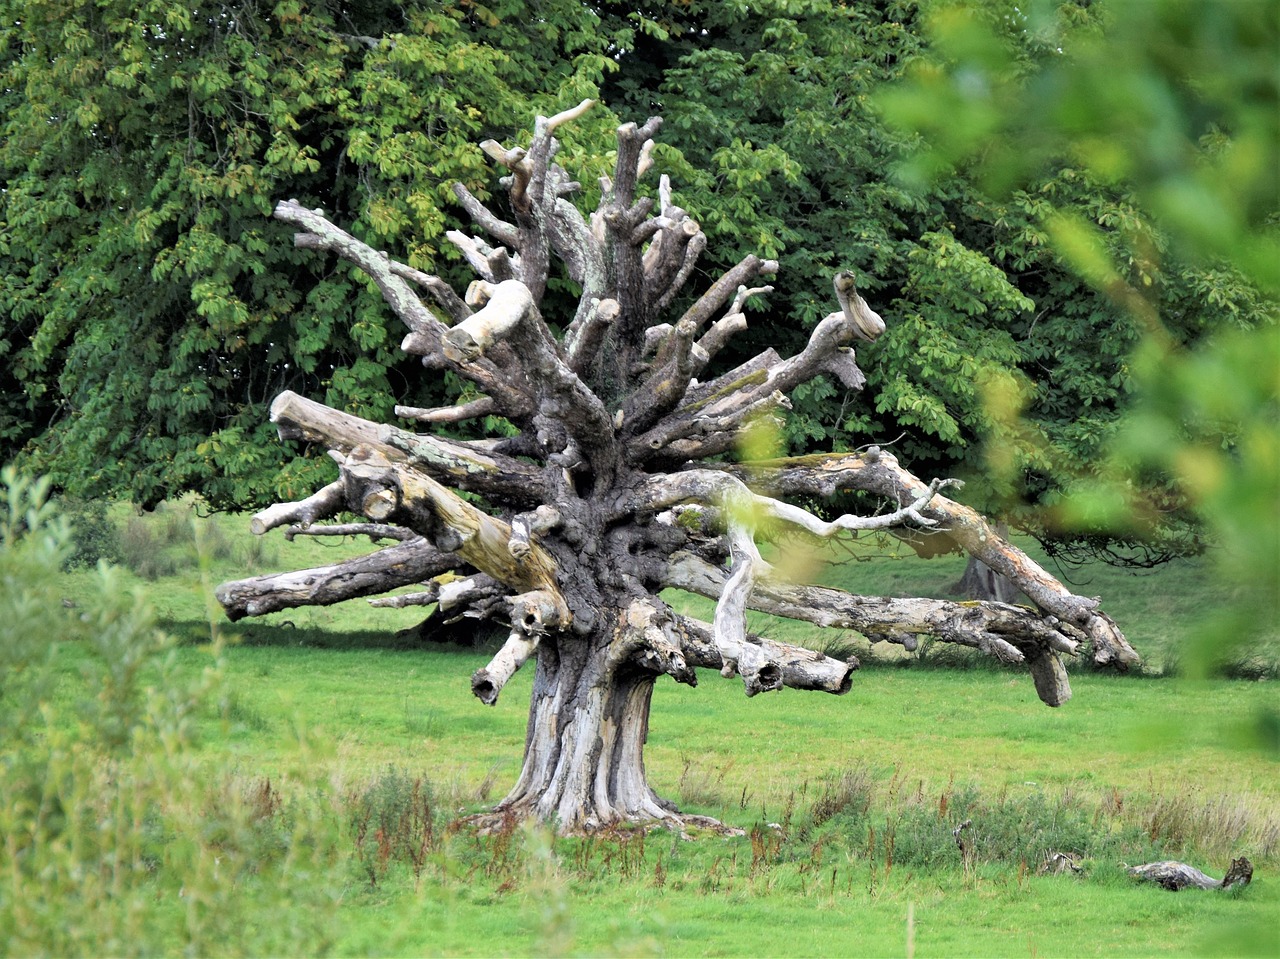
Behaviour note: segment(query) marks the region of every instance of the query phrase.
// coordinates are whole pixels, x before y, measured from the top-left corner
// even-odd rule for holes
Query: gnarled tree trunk
[[[217,595],[231,618],[370,596],[374,605],[432,605],[436,620],[503,622],[507,641],[471,682],[477,698],[492,705],[516,669],[537,662],[520,778],[492,815],[534,817],[574,832],[629,822],[688,822],[647,786],[643,758],[652,689],[662,676],[693,685],[698,667],[740,677],[748,697],[785,686],[845,694],[857,664],[747,634],[748,608],[858,631],[912,649],[921,635],[969,645],[1030,669],[1040,698],[1057,706],[1071,696],[1062,658],[1086,650],[1097,662],[1133,663],[1137,656],[1096,602],[1073,595],[972,511],[941,494],[950,481],[921,482],[880,450],[741,464],[727,460],[747,426],[788,406],[787,392],[822,373],[858,390],[864,382],[852,345],[876,339],[885,324],[858,294],[850,272],[834,277],[835,310],[817,325],[803,351],[785,359],[771,349],[730,369],[716,363],[725,342],[746,326],[745,301],[772,289],[758,283],[779,265],[748,255],[668,323],[661,320],[692,276],[706,237],[661,178],[655,195],[639,196],[660,121],[619,126],[615,175],[602,180],[600,204],[586,214],[569,199],[581,188],[555,161],[555,130],[591,107],[588,101],[553,117],[538,117],[528,148],[481,144],[502,168],[512,223],[457,186],[455,195],[485,237],[449,233],[479,276],[462,298],[437,278],[377,252],[297,201],[279,203],[275,216],[297,228],[297,246],[332,253],[364,269],[409,330],[402,346],[433,370],[450,370],[484,395],[454,408],[397,410],[399,416],[426,424],[454,424],[496,414],[516,426],[517,436],[463,442],[368,421],[286,391],[270,410],[282,438],[321,444],[339,466],[339,479],[301,502],[275,505],[252,519],[255,534],[285,526],[287,536],[356,533],[397,543],[343,564],[222,584]],[[756,540],[781,530],[817,539],[904,525],[941,532],[1017,585],[1037,607],[863,597],[788,582],[761,557]],[[840,490],[866,490],[897,506],[881,514],[823,520],[787,500],[829,495]],[[546,323],[540,306],[555,264],[582,293],[573,314]],[[676,613],[659,596],[670,585],[715,598],[714,622],[701,623]],[[328,524],[346,510],[361,520]],[[403,586],[413,593],[380,596]]]

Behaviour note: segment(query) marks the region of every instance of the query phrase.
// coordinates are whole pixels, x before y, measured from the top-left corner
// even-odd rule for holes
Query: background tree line
[[[376,293],[347,267],[299,255],[267,213],[284,196],[326,209],[364,240],[450,277],[452,252],[442,233],[462,217],[447,184],[459,180],[487,200],[488,162],[473,143],[509,139],[532,115],[598,96],[605,106],[567,132],[562,157],[590,192],[598,174],[584,158],[609,141],[617,122],[665,113],[661,150],[678,198],[710,234],[708,276],[750,251],[780,258],[788,292],[757,297],[741,350],[796,348],[829,307],[831,273],[851,267],[890,329],[863,357],[870,382],[861,396],[825,380],[798,391],[783,433],[793,451],[889,442],[918,473],[968,478],[965,500],[1067,549],[1084,544],[1127,556],[1144,539],[1157,557],[1199,549],[1205,510],[1171,458],[1130,448],[1121,486],[1102,483],[1121,424],[1145,383],[1159,386],[1175,352],[1275,323],[1275,178],[1275,11],[1269,4],[835,2],[831,0],[692,0],[686,3],[559,0],[436,3],[241,2],[191,10],[149,3],[2,0],[0,183],[0,459],[21,458],[78,497],[125,493],[144,505],[193,489],[216,507],[251,507],[314,488],[325,465],[280,450],[263,407],[286,387],[377,420],[397,402],[428,407],[457,396],[461,384],[430,380],[398,351],[399,335]],[[1193,419],[1239,463],[1237,428],[1171,407],[1188,400],[1175,378],[1153,413],[1180,449]],[[1245,413],[1274,404],[1275,384],[1263,374],[1238,398]],[[1245,357],[1275,355],[1274,336],[1241,349]]]

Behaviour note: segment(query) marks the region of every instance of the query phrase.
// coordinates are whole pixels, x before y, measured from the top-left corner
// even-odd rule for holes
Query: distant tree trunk
[[[972,600],[1015,604],[1022,596],[1020,589],[1006,576],[993,570],[978,558],[970,555],[964,573],[951,592],[962,595]],[[998,536],[1004,539],[1008,538],[1009,533],[1007,523],[999,522],[994,525]]]

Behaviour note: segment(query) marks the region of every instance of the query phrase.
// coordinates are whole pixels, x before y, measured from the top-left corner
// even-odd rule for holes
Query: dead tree
[[[914,649],[921,636],[959,643],[1028,667],[1041,700],[1056,707],[1071,696],[1061,657],[1087,652],[1097,663],[1132,664],[1138,657],[1095,600],[1075,596],[972,511],[940,494],[948,482],[923,483],[880,449],[752,463],[733,460],[740,436],[751,423],[787,408],[789,391],[818,375],[836,376],[848,389],[864,385],[852,346],[875,339],[885,326],[860,296],[848,271],[834,277],[836,310],[819,323],[800,352],[784,359],[772,349],[727,370],[715,356],[746,323],[744,305],[779,264],[750,254],[674,313],[707,238],[662,177],[654,196],[639,195],[661,119],[618,127],[615,175],[603,178],[597,208],[585,213],[570,199],[582,189],[556,162],[555,130],[590,107],[589,101],[553,117],[538,117],[528,146],[480,145],[505,172],[506,212],[501,213],[458,185],[454,191],[477,231],[449,233],[479,277],[461,297],[439,278],[394,260],[294,200],[278,204],[274,216],[296,228],[296,246],[342,257],[368,274],[408,330],[402,346],[432,372],[449,370],[473,383],[480,398],[447,409],[397,409],[404,418],[437,425],[497,414],[515,426],[515,436],[464,442],[365,420],[286,391],[270,408],[281,438],[319,444],[338,464],[341,478],[302,502],[273,506],[252,519],[255,533],[288,526],[291,535],[322,532],[319,522],[348,510],[363,518],[350,531],[397,539],[393,546],[335,566],[225,583],[217,595],[232,620],[305,604],[328,604],[416,585],[416,592],[374,602],[434,605],[447,623],[464,617],[505,622],[510,637],[470,683],[479,700],[492,705],[513,673],[532,659],[536,663],[522,771],[496,813],[549,821],[565,832],[628,822],[687,822],[647,784],[643,760],[652,688],[662,675],[695,686],[699,667],[739,676],[748,696],[785,687],[844,694],[856,664],[749,634],[746,610],[760,610]],[[786,581],[762,555],[757,543],[788,531],[820,539],[901,524],[945,532],[971,554],[1014,581],[1036,607],[861,596]],[[861,490],[888,505],[878,515],[844,515],[827,522],[793,502]],[[582,291],[573,314],[545,319],[540,307],[554,269]],[[698,622],[670,607],[658,594],[672,586],[716,599],[713,623]]]
[[[1251,883],[1253,872],[1252,862],[1244,856],[1232,860],[1226,874],[1222,880],[1216,880],[1194,867],[1178,861],[1161,861],[1127,868],[1128,873],[1137,880],[1155,883],[1173,892],[1192,887],[1204,890],[1241,888]]]

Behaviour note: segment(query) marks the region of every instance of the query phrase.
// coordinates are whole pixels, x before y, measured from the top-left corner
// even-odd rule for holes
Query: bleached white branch
[[[508,680],[536,651],[541,639],[549,629],[561,625],[563,605],[558,597],[544,590],[536,590],[510,598],[512,630],[507,640],[488,665],[474,673],[471,682],[473,693],[487,705],[493,705]]]
[[[763,561],[754,541],[754,532],[743,510],[730,508],[727,513],[730,517],[728,533],[733,570],[718,599],[713,620],[713,640],[722,657],[722,676],[732,676],[735,671],[742,677],[747,697],[782,688],[781,667],[767,659],[760,647],[748,642],[746,634],[746,617],[747,601],[754,585],[757,568]]]
[[[255,535],[262,535],[274,528],[287,524],[296,524],[304,528],[319,519],[326,518],[345,508],[345,495],[342,481],[335,481],[304,500],[292,503],[279,503],[266,508],[253,516],[250,522],[251,532]]]
[[[472,692],[486,705],[494,705],[507,681],[536,651],[541,638],[541,633],[529,634],[518,628],[513,628],[506,641],[487,666],[475,671],[471,680]]]
[[[550,133],[565,123],[570,122],[582,116],[595,105],[596,101],[588,97],[575,106],[560,112],[548,118],[538,117],[535,121],[535,130],[543,129],[546,133]]]
[[[396,405],[394,411],[396,416],[425,423],[455,423],[495,413],[498,409],[492,397],[482,397],[456,406],[432,408],[421,408]]]
[[[496,284],[473,283],[467,298],[474,299],[472,290],[483,290],[483,307],[466,320],[450,329],[443,338],[443,347],[446,357],[457,362],[472,360],[479,356],[495,342],[510,334],[529,314],[534,305],[530,291],[520,281],[509,280]]]

